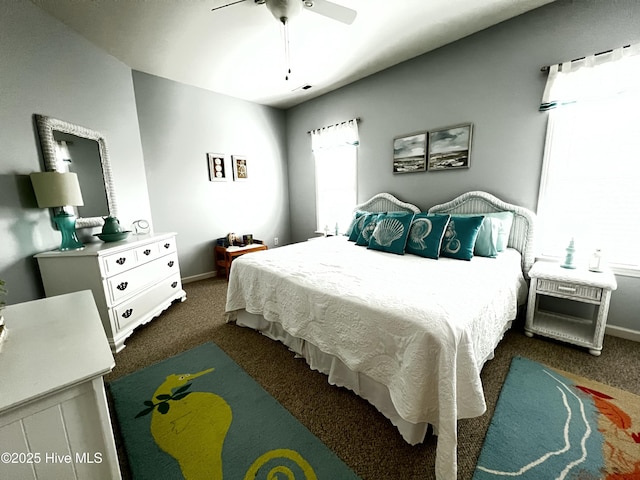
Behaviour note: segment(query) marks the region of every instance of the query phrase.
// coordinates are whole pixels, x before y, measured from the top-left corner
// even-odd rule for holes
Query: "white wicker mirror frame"
[[[52,132],[57,131],[96,141],[99,147],[100,157],[108,211],[104,212],[104,216],[117,216],[117,206],[110,160],[104,136],[97,131],[48,116],[36,114],[35,117],[46,171],[59,171],[56,155],[56,143]],[[95,217],[78,217],[76,221],[76,228],[83,228],[94,227],[103,225],[104,221],[100,215]]]

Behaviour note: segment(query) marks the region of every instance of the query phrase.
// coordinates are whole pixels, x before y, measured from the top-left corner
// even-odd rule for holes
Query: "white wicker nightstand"
[[[534,264],[529,273],[531,279],[525,328],[525,334],[531,336],[537,334],[588,348],[590,353],[596,356],[600,356],[609,307],[611,292],[617,288],[615,276],[609,271],[599,273],[591,272],[585,269],[564,269],[557,263],[539,261]],[[575,315],[562,310],[572,310],[572,302],[593,305],[593,313],[592,317]],[[565,308],[555,309],[557,305],[541,308],[540,301],[542,296],[554,297],[562,300],[556,302]],[[579,310],[574,304],[573,310]]]

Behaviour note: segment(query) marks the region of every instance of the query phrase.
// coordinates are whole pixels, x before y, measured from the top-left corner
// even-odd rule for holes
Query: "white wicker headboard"
[[[536,217],[535,213],[526,208],[507,203],[488,193],[480,191],[470,191],[450,201],[430,208],[428,213],[475,213],[480,214],[501,211],[510,211],[514,213],[514,219],[508,243],[508,247],[513,247],[522,254],[522,264],[523,272],[528,278],[528,273],[535,259],[534,240]]]
[[[380,193],[363,203],[358,205],[354,209],[354,211],[379,212],[403,211],[417,213],[421,212],[420,208],[412,204],[401,201],[391,194],[387,193]]]

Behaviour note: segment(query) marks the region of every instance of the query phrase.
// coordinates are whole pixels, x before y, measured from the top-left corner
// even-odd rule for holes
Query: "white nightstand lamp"
[[[80,206],[84,204],[78,180],[76,174],[71,172],[35,172],[30,175],[39,208],[55,208],[54,220],[62,236],[60,250],[74,250],[84,248],[83,244],[78,240],[75,228],[76,219],[75,215],[66,211],[65,206]]]

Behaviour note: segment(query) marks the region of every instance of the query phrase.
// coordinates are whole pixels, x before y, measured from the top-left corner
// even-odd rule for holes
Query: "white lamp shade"
[[[77,175],[71,172],[33,172],[30,176],[35,192],[38,205],[41,208],[72,206],[82,206],[84,204],[78,180]]]

